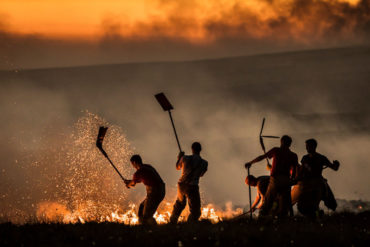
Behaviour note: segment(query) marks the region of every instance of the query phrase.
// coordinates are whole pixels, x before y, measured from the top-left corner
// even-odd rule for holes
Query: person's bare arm
[[[257,157],[253,160],[249,162],[248,161],[245,165],[245,168],[251,167],[252,165],[253,164],[261,161],[269,157],[269,153],[265,153],[267,154],[263,154]]]
[[[180,152],[178,155],[178,158],[176,164],[176,168],[177,170],[181,170],[182,166],[182,159],[185,153],[184,152]]]
[[[252,212],[255,211],[256,206],[257,206],[261,199],[260,193],[257,193],[257,195],[251,207]]]
[[[249,162],[248,161],[245,165],[245,168],[247,168],[251,167],[253,163],[259,162],[267,158],[272,158],[276,152],[277,148],[275,148],[277,147],[273,148],[266,153],[261,155],[257,157],[253,160]]]
[[[333,163],[329,162],[328,161],[327,166],[336,171],[339,169],[340,164],[338,160],[334,160]]]
[[[123,181],[125,182],[127,188],[130,188],[135,186],[136,184],[137,183],[133,180],[127,180]]]
[[[292,172],[290,180],[291,178],[291,180],[295,180],[296,178],[297,173],[297,169],[299,165],[298,160],[298,156],[297,159],[296,158],[295,163],[292,167]]]
[[[208,162],[206,162],[205,164],[204,162],[204,167],[200,175],[200,177],[204,177],[203,176],[206,172],[208,168]]]
[[[261,197],[260,198],[260,202],[256,208],[259,209],[262,207],[264,199],[264,197],[261,193],[260,195]]]

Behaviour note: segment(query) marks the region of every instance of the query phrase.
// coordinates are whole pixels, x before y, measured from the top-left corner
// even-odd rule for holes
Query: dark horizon
[[[59,66],[43,67],[17,68],[1,69],[0,67],[0,72],[12,72],[45,70],[60,69],[65,69],[97,67],[111,66],[130,65],[170,64],[179,63],[190,63],[220,61],[225,60],[240,59],[248,57],[258,57],[269,56],[290,55],[306,53],[334,52],[348,50],[349,52],[366,50],[370,49],[370,45],[362,44],[357,45],[350,45],[334,47],[333,46],[325,47],[309,47],[296,49],[278,50],[267,52],[262,52],[247,54],[216,57],[187,59],[183,60],[156,60],[124,62],[107,63],[85,64]]]

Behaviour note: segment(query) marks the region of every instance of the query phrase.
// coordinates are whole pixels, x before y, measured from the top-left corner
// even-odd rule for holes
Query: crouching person
[[[127,189],[133,187],[138,183],[143,183],[146,187],[147,195],[143,202],[142,201],[140,205],[138,214],[139,218],[139,224],[157,224],[153,217],[159,205],[165,196],[165,185],[163,181],[157,171],[151,165],[147,164],[143,164],[141,157],[138,155],[133,155],[130,160],[133,167],[137,170],[134,174],[132,180],[127,180],[125,181]]]
[[[192,155],[186,155],[182,152],[179,154],[177,163],[176,164],[176,170],[182,170],[182,174],[178,182],[178,192],[177,199],[174,205],[170,220],[170,223],[177,223],[179,217],[186,206],[187,199],[189,204],[190,214],[187,220],[189,222],[193,222],[197,221],[201,215],[201,202],[199,190],[199,179],[204,175],[207,170],[208,166],[208,162],[201,158],[200,154],[201,150],[201,144],[198,142],[194,142],[192,145]]]
[[[270,176],[263,176],[257,177],[257,178],[252,175],[250,175],[246,177],[245,181],[246,185],[249,185],[257,188],[256,197],[251,207],[251,211],[253,212],[258,209],[260,209],[263,204],[264,198],[266,194],[270,179]]]

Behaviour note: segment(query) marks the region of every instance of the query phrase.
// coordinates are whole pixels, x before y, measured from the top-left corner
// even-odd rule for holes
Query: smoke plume
[[[127,62],[187,60],[233,56],[304,49],[335,47],[355,45],[369,45],[370,21],[370,0],[353,1],[337,0],[326,0],[322,1],[308,0],[244,1],[239,0],[227,1],[218,1],[156,1],[148,3],[153,9],[153,13],[142,19],[130,20],[119,15],[105,15],[101,17],[100,31],[95,34],[93,39],[89,37],[56,37],[43,33],[19,34],[13,29],[5,14],[0,23],[0,69],[14,69],[63,66]]]

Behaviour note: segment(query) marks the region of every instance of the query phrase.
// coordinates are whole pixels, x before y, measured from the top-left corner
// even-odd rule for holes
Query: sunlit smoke
[[[44,25],[52,21],[46,18],[41,20],[37,26],[19,33],[19,29],[25,29],[24,25],[20,26],[8,24],[7,17],[0,21],[0,53],[4,55],[0,57],[0,67],[18,72],[23,68],[78,65],[87,64],[167,60],[182,60],[264,53],[274,51],[358,45],[368,45],[370,36],[370,0],[256,0],[178,1],[145,1],[146,10],[138,16],[130,18],[134,10],[130,12],[128,8],[106,7],[111,9],[110,14],[96,14],[86,23],[80,24],[81,15],[76,16],[76,25],[70,25],[70,18],[63,18],[62,14],[49,15],[61,30],[52,25]],[[89,14],[87,7],[85,14]],[[71,8],[77,8],[74,4]],[[38,57],[36,62],[34,56]]]
[[[370,2],[366,0],[327,0],[323,1],[307,0],[280,0],[266,1],[254,0],[249,1],[235,0],[229,1],[219,0],[217,1],[158,1],[156,12],[149,17],[135,22],[129,22],[123,21],[116,17],[106,17],[103,22],[103,28],[107,40],[121,37],[123,42],[130,40],[157,40],[170,39],[187,41],[194,44],[208,44],[220,42],[229,42],[233,40],[261,40],[294,41],[300,43],[314,43],[332,40],[352,40],[368,38],[370,18],[369,8]]]
[[[7,4],[2,11],[13,11],[9,15],[14,16],[15,22],[14,26],[24,33],[38,33],[47,36],[76,36],[97,37],[102,33],[97,30],[101,21],[105,33],[110,37],[118,35],[128,39],[134,39],[138,40],[155,38],[162,39],[166,38],[181,39],[197,43],[208,43],[217,40],[236,38],[261,38],[292,39],[309,42],[328,36],[352,35],[363,31],[368,32],[369,16],[369,0],[247,0],[218,0],[206,1],[194,0],[190,1],[166,0],[143,0],[135,4],[111,2],[91,4],[81,1],[77,3],[59,3],[55,1],[41,5],[33,6],[33,11],[28,12],[35,20],[38,25],[33,23],[20,25],[18,18],[23,18],[16,12],[22,7],[18,5]],[[79,14],[85,16],[85,21],[81,23],[80,16],[65,12],[69,9],[78,9]],[[61,11],[53,15],[49,14],[56,4],[60,5]],[[0,26],[0,30],[13,25],[4,21]],[[51,29],[46,27],[42,23],[48,21],[54,24]],[[70,18],[74,18],[76,25],[69,25]],[[36,10],[42,11],[43,15],[35,15]],[[65,18],[69,21],[65,24]]]

